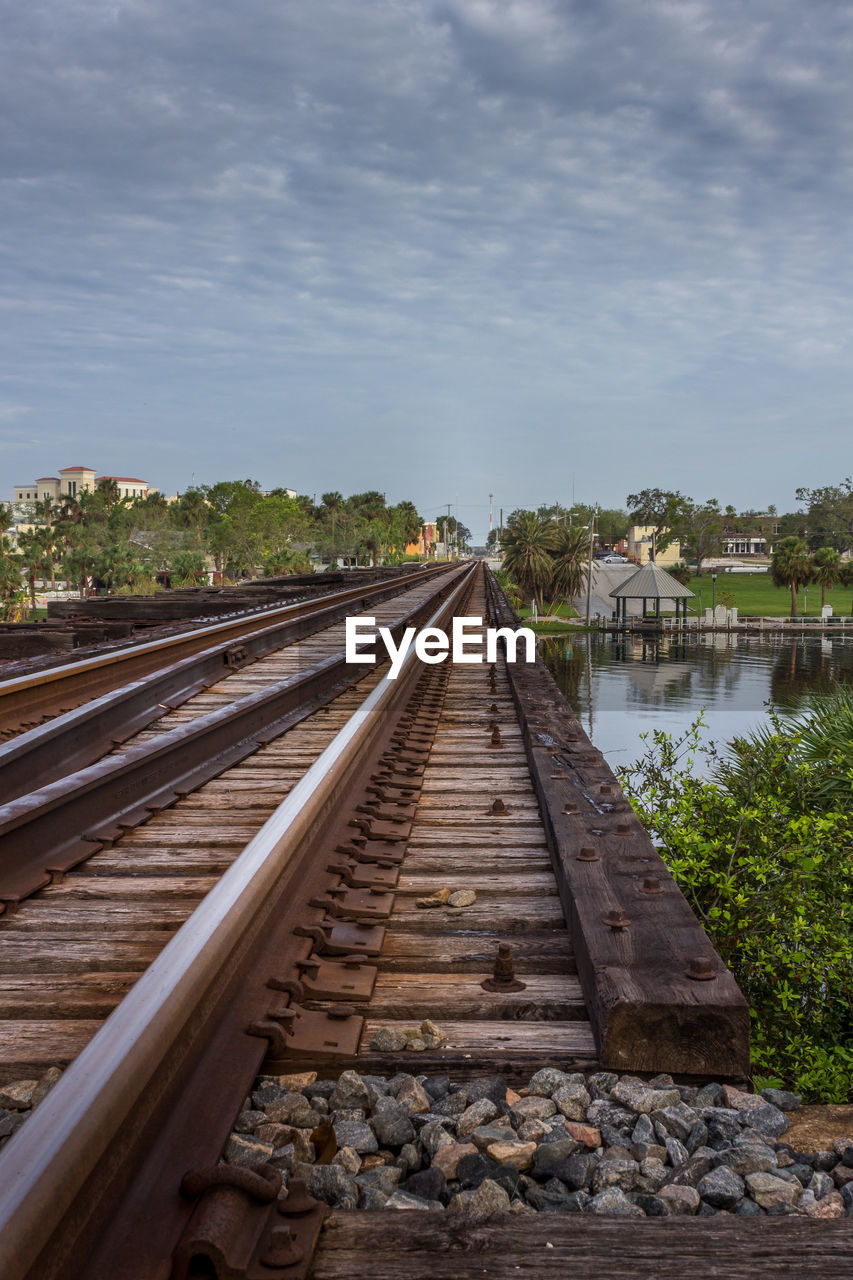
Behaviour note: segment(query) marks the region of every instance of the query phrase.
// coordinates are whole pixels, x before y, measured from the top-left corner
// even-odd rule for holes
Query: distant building
[[[437,525],[431,521],[422,525],[420,533],[416,542],[407,544],[404,552],[408,555],[414,555],[425,556],[436,547],[438,534]]]
[[[779,517],[771,513],[748,513],[752,530],[748,533],[728,525],[724,528],[723,543],[723,556],[734,557],[766,556],[771,553],[780,529]]]
[[[632,526],[628,528],[627,543],[627,554],[631,560],[641,566],[652,560],[660,566],[674,565],[682,559],[680,540],[674,540],[663,549],[653,548],[655,526]]]
[[[12,498],[13,515],[17,523],[23,522],[31,512],[23,509],[47,499],[57,504],[64,498],[76,499],[86,492],[94,492],[100,482],[110,480],[116,482],[121,498],[143,498],[154,491],[146,481],[132,477],[97,475],[94,468],[78,465],[62,468],[56,476],[42,477],[33,482],[15,485]]]

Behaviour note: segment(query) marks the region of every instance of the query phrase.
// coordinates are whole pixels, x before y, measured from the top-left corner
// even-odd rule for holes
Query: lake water
[[[658,728],[677,735],[688,727],[704,707],[704,737],[720,744],[765,722],[768,703],[783,712],[803,706],[810,692],[825,691],[837,682],[853,682],[853,637],[825,639],[816,634],[796,640],[772,642],[753,636],[713,633],[686,639],[666,636],[644,637],[581,633],[568,637],[544,637],[539,640],[542,655],[595,745],[603,752],[612,768],[629,763],[644,753],[641,734]]]

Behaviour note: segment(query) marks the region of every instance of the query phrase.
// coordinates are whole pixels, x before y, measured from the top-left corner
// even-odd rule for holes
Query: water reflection
[[[853,638],[823,639],[818,635],[774,642],[757,636],[719,633],[693,637],[581,634],[568,637],[544,637],[539,641],[545,660],[596,745],[607,755],[614,766],[632,760],[642,752],[641,733],[657,728],[680,734],[704,707],[705,737],[720,741],[754,728],[766,718],[766,703],[781,710],[796,710],[812,692],[826,691],[839,682],[853,682]]]

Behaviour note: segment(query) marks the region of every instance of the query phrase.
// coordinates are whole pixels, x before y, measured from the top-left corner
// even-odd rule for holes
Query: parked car
[[[620,554],[611,552],[604,557],[604,563],[628,563],[628,557]]]

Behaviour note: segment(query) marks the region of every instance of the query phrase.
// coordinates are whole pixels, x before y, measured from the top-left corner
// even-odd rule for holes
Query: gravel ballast
[[[830,1149],[813,1153],[795,1150],[783,1137],[801,1101],[795,1094],[769,1089],[756,1096],[726,1085],[684,1086],[662,1074],[649,1081],[605,1072],[587,1074],[547,1067],[535,1073],[524,1088],[514,1090],[500,1077],[479,1078],[456,1085],[446,1076],[376,1076],[347,1071],[334,1080],[318,1080],[314,1073],[258,1078],[224,1151],[225,1161],[244,1166],[272,1164],[288,1179],[303,1178],[310,1193],[336,1208],[434,1210],[468,1214],[553,1212],[632,1217],[737,1215],[796,1215],[822,1219],[853,1217],[853,1137],[837,1138]]]

